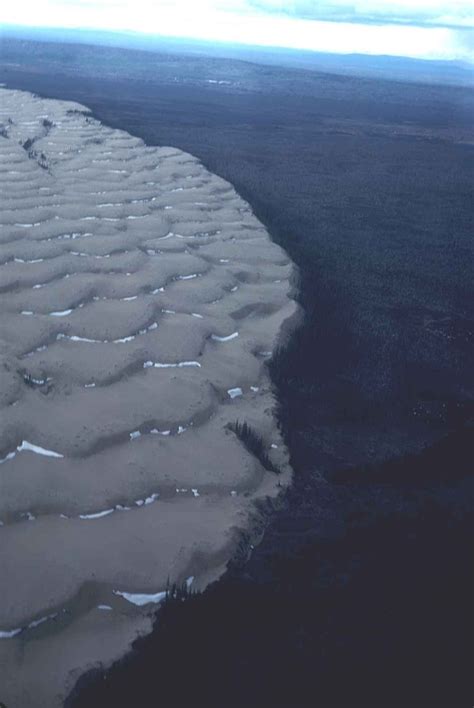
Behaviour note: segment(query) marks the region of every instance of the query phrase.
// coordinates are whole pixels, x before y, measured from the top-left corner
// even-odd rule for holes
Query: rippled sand
[[[247,528],[256,539],[259,527],[254,500],[275,495],[290,478],[287,454],[276,427],[273,396],[265,363],[282,334],[282,324],[297,311],[290,294],[291,263],[229,183],[208,172],[194,157],[176,149],[149,147],[130,134],[101,125],[79,104],[41,99],[28,93],[0,89],[0,176],[2,195],[2,225],[0,231],[0,665],[1,699],[9,706],[59,706],[81,672],[101,662],[107,663],[124,653],[135,636],[151,627],[151,613],[162,598],[168,580],[201,587],[220,574],[239,541],[238,529]],[[280,477],[266,470],[226,425],[237,421],[249,423],[264,439],[271,461],[281,469]]]

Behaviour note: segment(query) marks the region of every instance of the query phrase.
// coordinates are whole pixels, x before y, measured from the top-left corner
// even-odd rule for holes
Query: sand
[[[80,104],[42,99],[25,92],[0,89],[0,169],[2,220],[0,231],[0,700],[14,707],[60,706],[80,675],[91,667],[108,664],[125,653],[136,636],[148,630],[168,582],[187,583],[198,589],[220,574],[236,549],[242,528],[255,540],[262,529],[254,501],[276,496],[292,477],[287,452],[276,425],[275,402],[266,363],[298,311],[291,294],[292,264],[229,183],[207,171],[193,156],[171,147],[147,147],[140,139],[101,124]],[[227,426],[236,421],[247,422],[262,436],[280,475],[267,471]]]

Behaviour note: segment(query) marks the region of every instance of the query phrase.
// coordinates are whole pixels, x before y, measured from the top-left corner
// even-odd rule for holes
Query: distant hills
[[[260,47],[148,35],[131,32],[108,32],[100,30],[43,28],[26,27],[3,25],[0,29],[0,38],[14,38],[66,43],[78,43],[173,53],[202,55],[249,61],[256,63],[285,66],[330,73],[371,77],[401,81],[409,81],[438,84],[463,85],[474,86],[474,67],[466,63],[450,61],[426,60],[391,56],[354,54],[332,54],[273,47]]]

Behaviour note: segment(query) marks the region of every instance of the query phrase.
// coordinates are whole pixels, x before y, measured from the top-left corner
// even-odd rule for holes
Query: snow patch
[[[110,514],[114,512],[114,508],[110,509],[109,509],[94,513],[90,514],[85,514],[79,515],[79,518],[83,520],[87,520],[101,518]]]
[[[236,331],[231,334],[227,336],[221,336],[213,334],[211,335],[211,339],[215,340],[213,341],[224,342],[231,341],[239,336],[239,333]]]

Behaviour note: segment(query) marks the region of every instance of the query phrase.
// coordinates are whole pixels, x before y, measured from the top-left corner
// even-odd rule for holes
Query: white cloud
[[[124,30],[169,36],[204,39],[247,44],[299,48],[327,52],[378,54],[432,58],[472,60],[473,53],[465,34],[442,24],[469,25],[468,4],[463,0],[453,0],[449,3],[436,0],[344,0],[323,1],[316,4],[305,0],[56,0],[15,0],[4,5],[0,13],[0,23],[71,28],[92,28],[116,31]],[[398,24],[405,17],[414,24]],[[423,15],[427,23],[420,22]],[[326,21],[330,17],[335,21]]]
[[[472,0],[352,0],[278,0],[248,0],[248,4],[253,8],[268,12],[285,14],[290,16],[303,18],[344,20],[355,22],[379,21],[384,23],[393,22],[400,22],[416,24],[432,24],[449,25],[459,27],[474,26],[474,17]]]

